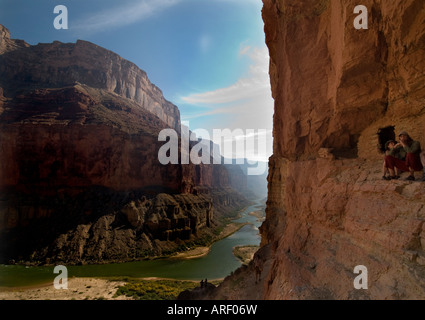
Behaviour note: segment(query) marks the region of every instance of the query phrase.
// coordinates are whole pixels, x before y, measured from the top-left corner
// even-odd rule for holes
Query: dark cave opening
[[[395,127],[393,126],[387,126],[389,127],[382,128],[378,130],[378,137],[379,143],[378,148],[381,153],[385,153],[385,145],[387,141],[392,140],[396,140],[395,129]]]

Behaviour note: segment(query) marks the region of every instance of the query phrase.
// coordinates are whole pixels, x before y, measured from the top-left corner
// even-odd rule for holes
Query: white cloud
[[[223,114],[230,114],[236,112],[236,109],[230,108],[217,108],[213,109],[210,109],[207,111],[201,113],[197,113],[187,114],[182,115],[182,120],[188,120],[201,117],[216,115]]]
[[[256,131],[242,135],[241,135],[234,137],[234,140],[238,141],[239,140],[245,140],[251,138],[255,138],[261,136],[267,136],[271,134],[272,132],[272,130],[268,130],[264,131],[260,131],[256,132]]]
[[[268,71],[269,62],[268,53],[266,48],[259,48],[243,47],[240,51],[239,55],[247,55],[253,62],[249,69],[249,76],[241,79],[231,86],[224,88],[220,88],[216,90],[202,93],[195,93],[182,98],[183,101],[190,104],[207,107],[211,107],[217,104],[231,103],[233,102],[255,98],[265,93],[270,95],[270,85]]]
[[[98,13],[93,15],[89,18],[82,20],[76,21],[74,29],[77,30],[83,30],[89,32],[96,32],[118,27],[129,25],[147,18],[160,11],[175,5],[182,1],[180,0],[134,0],[113,8],[101,11]]]
[[[212,123],[208,120],[208,130],[228,128],[232,130],[240,128],[246,132],[244,136],[233,137],[234,141],[246,140],[252,137],[253,133],[247,133],[249,129],[257,130],[264,129],[267,131],[256,131],[254,139],[257,141],[264,141],[263,136],[266,136],[267,152],[259,152],[258,146],[251,150],[245,150],[246,154],[234,154],[234,158],[243,157],[251,159],[260,159],[266,161],[272,152],[273,102],[268,71],[269,69],[269,58],[267,48],[255,48],[244,46],[239,51],[240,56],[248,56],[251,61],[247,74],[231,86],[201,93],[194,93],[180,99],[187,103],[204,109],[198,113],[186,114],[182,114],[182,118],[186,120],[202,118],[215,115],[223,115],[218,119],[219,123]]]

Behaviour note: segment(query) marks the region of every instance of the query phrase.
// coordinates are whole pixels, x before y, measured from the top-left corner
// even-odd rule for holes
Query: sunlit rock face
[[[364,1],[345,0],[341,1],[320,0],[312,1],[263,0],[264,5],[262,13],[265,24],[266,41],[270,54],[270,74],[273,96],[275,100],[274,131],[274,153],[269,164],[267,218],[261,229],[263,246],[250,266],[229,279],[214,295],[219,298],[302,299],[425,299],[425,193],[424,182],[382,181],[383,144],[405,130],[425,147],[425,4],[422,0]],[[353,12],[359,3],[368,9],[368,29],[355,29],[354,22],[359,15]],[[367,289],[355,289],[355,267],[361,265],[367,268]],[[241,284],[239,290],[233,285],[236,281]],[[260,275],[262,280],[255,284],[254,280]],[[422,171],[415,176],[422,177]]]
[[[75,44],[54,43],[31,46],[21,40],[11,39],[9,31],[0,25],[0,257],[2,261],[50,261],[61,259],[71,262],[85,261],[124,260],[175,250],[179,241],[194,240],[206,229],[214,227],[214,219],[239,207],[247,200],[231,188],[230,176],[224,165],[161,164],[157,153],[165,143],[157,140],[162,129],[171,129],[180,134],[180,114],[178,108],[166,100],[159,89],[149,81],[145,72],[116,54],[89,42],[79,41]],[[232,174],[234,181],[244,181],[235,170]],[[155,205],[160,194],[164,200],[162,206]],[[214,208],[224,209],[214,214]]]
[[[264,298],[273,299],[334,298],[339,299],[354,299],[358,298],[385,299],[424,298],[425,210],[424,204],[425,194],[424,184],[401,181],[385,182],[381,180],[383,156],[380,150],[384,138],[377,133],[392,126],[396,137],[401,130],[406,130],[425,146],[425,16],[425,3],[419,0],[401,1],[362,1],[369,13],[368,30],[357,30],[354,26],[356,1],[264,1],[263,15],[265,23],[266,41],[270,50],[271,62],[270,71],[273,95],[275,99],[274,136],[274,152],[270,166],[267,220],[262,229],[263,244],[273,246],[273,264],[264,282]],[[358,264],[368,267],[368,290],[355,290],[353,283],[355,278],[354,269]],[[332,157],[320,157],[323,149],[331,150]]]
[[[93,88],[100,89],[135,102],[139,107],[151,112],[163,121],[169,127],[180,130],[180,113],[177,107],[165,99],[160,89],[150,82],[146,73],[131,62],[108,50],[89,42],[80,40],[75,43],[65,43],[57,42],[31,46],[20,40],[10,39],[10,32],[1,25],[0,30],[2,37],[0,45],[1,61],[0,73],[2,77],[2,86],[6,94],[13,95],[17,90],[36,88],[56,88],[67,87],[79,82]]]

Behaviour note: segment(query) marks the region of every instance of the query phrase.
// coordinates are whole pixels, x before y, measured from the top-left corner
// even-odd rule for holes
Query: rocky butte
[[[323,0],[308,1],[264,0],[263,15],[266,39],[270,54],[270,75],[275,106],[274,125],[274,153],[270,160],[268,183],[267,219],[261,229],[262,247],[248,267],[237,270],[208,298],[231,299],[425,299],[425,183],[400,180],[381,181],[383,160],[382,147],[385,141],[395,137],[404,129],[425,147],[425,4],[424,0],[363,1],[345,0],[341,1]],[[352,12],[358,4],[367,6],[369,14],[369,30],[356,30],[352,24],[357,15]],[[356,290],[353,282],[358,275],[353,271],[359,264],[368,268],[368,289]]]
[[[230,187],[235,184],[230,177],[241,182],[239,191],[246,185],[242,170],[233,169],[230,175],[224,165],[161,165],[158,159],[158,151],[162,144],[158,139],[159,132],[167,127],[180,131],[180,114],[177,107],[165,99],[160,89],[150,82],[145,72],[132,63],[114,53],[89,42],[40,44],[32,46],[21,40],[11,39],[9,31],[0,25],[0,263],[17,262],[46,263],[82,263],[132,260],[171,252],[188,242],[211,235],[220,218],[230,214],[247,203],[245,198]]]

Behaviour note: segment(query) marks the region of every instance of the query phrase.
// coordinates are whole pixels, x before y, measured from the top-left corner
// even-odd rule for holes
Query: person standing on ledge
[[[415,141],[411,138],[407,132],[404,131],[399,134],[400,143],[395,146],[395,148],[400,146],[404,148],[405,152],[407,153],[405,161],[396,158],[390,155],[386,156],[385,160],[386,166],[390,172],[391,176],[395,176],[394,168],[397,168],[404,172],[410,172],[409,177],[405,180],[411,181],[415,181],[415,171],[422,171],[424,168],[421,161],[421,147],[419,141]]]

